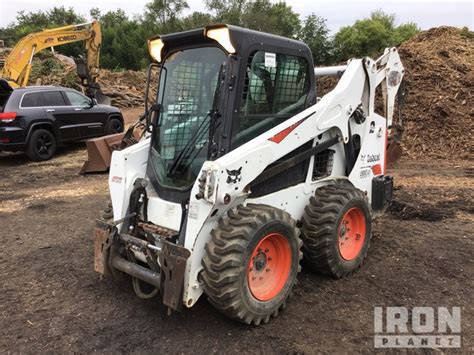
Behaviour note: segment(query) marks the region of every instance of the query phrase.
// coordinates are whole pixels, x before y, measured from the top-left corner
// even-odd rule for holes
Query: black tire
[[[347,276],[360,268],[366,256],[369,247],[371,235],[371,213],[365,194],[361,191],[351,186],[339,185],[330,185],[319,188],[306,207],[302,222],[302,230],[304,265],[315,271],[325,274],[337,279]],[[364,239],[360,240],[363,235]]]
[[[201,275],[205,292],[211,304],[221,312],[231,318],[245,323],[258,325],[262,322],[267,323],[271,317],[276,317],[280,309],[285,308],[287,301],[296,282],[297,275],[301,268],[299,264],[302,257],[301,247],[302,243],[299,237],[295,222],[288,213],[272,207],[264,205],[248,204],[229,211],[228,216],[220,219],[218,227],[212,231],[212,238],[206,246],[206,255],[203,259],[202,264],[204,269]],[[257,275],[267,293],[256,288]],[[272,242],[276,244],[270,244],[270,251],[266,246]],[[257,248],[261,245],[264,250]]]
[[[29,159],[35,161],[43,161],[51,159],[54,155],[56,150],[56,140],[53,134],[49,131],[45,129],[37,129],[32,132],[27,144],[25,152]]]
[[[124,126],[121,120],[117,118],[110,118],[109,122],[108,123],[106,131],[106,135],[109,135],[118,133],[122,133],[124,130]]]

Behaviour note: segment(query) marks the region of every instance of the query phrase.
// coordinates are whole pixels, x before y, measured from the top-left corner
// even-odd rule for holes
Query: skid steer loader
[[[150,54],[161,68],[157,98],[147,113],[147,132],[137,144],[113,153],[109,179],[111,206],[97,222],[94,236],[95,250],[95,270],[116,280],[131,279],[136,295],[148,299],[159,293],[169,311],[193,306],[203,293],[218,310],[231,318],[250,324],[266,323],[286,306],[302,262],[310,269],[338,278],[349,275],[361,266],[369,246],[372,219],[382,212],[391,198],[393,181],[386,173],[386,148],[395,99],[404,71],[396,48],[387,49],[379,59],[351,59],[345,66],[314,69],[312,55],[308,47],[299,41],[226,25],[216,25],[200,29],[150,38],[148,42]],[[317,98],[316,76],[342,74],[336,87],[322,98]],[[385,99],[386,118],[374,112],[375,91],[380,85]]]

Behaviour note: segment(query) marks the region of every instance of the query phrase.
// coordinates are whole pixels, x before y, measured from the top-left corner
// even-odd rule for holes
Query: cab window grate
[[[334,155],[335,151],[331,149],[327,149],[320,152],[315,155],[314,158],[313,175],[312,179],[313,181],[321,179],[329,176],[332,174],[334,159]]]
[[[310,83],[308,73],[308,63],[304,58],[283,54],[258,51],[249,56],[246,70],[239,114],[239,126],[233,141],[234,148],[252,139],[305,109],[306,98],[310,88]]]

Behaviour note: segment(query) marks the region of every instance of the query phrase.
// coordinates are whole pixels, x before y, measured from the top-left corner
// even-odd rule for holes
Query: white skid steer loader
[[[216,25],[201,29],[151,38],[148,43],[151,56],[158,62],[160,77],[156,101],[147,112],[147,132],[137,144],[113,153],[109,179],[111,206],[97,222],[95,233],[95,271],[120,280],[130,275],[135,293],[142,298],[150,298],[159,293],[170,311],[193,306],[203,293],[216,308],[231,318],[250,324],[266,323],[284,308],[297,278],[302,258],[308,268],[339,279],[357,270],[366,256],[371,236],[371,220],[383,211],[392,196],[393,180],[386,173],[386,149],[396,96],[404,71],[396,48],[387,49],[379,59],[352,59],[344,66],[314,69],[311,51],[305,44],[298,41],[227,25]],[[336,88],[318,100],[315,78],[321,75],[340,75]],[[384,102],[384,116],[375,112],[376,90],[379,86]]]

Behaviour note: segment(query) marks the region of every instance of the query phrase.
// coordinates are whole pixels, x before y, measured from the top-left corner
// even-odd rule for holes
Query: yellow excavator
[[[98,102],[104,103],[110,100],[100,92],[100,88],[97,82],[97,78],[99,73],[99,66],[100,48],[102,39],[100,23],[96,20],[88,23],[67,26],[45,30],[27,35],[20,40],[4,60],[0,69],[0,78],[5,79],[12,88],[27,86],[32,68],[32,63],[34,55],[46,48],[58,46],[80,41],[85,41],[85,47],[87,54],[86,60],[82,57],[75,58],[77,68],[77,72],[86,90],[86,95],[96,98]]]

